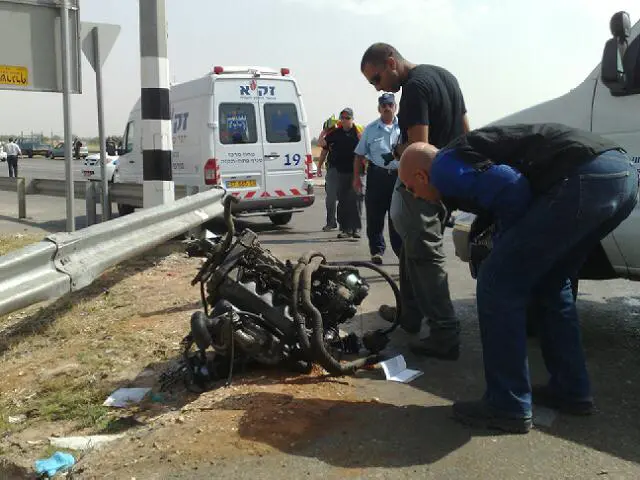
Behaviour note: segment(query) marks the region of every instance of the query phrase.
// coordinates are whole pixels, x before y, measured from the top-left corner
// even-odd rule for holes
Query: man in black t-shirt
[[[336,169],[337,197],[338,201],[337,218],[340,230],[338,238],[350,238],[359,239],[361,227],[361,208],[362,202],[358,192],[354,191],[353,184],[355,149],[361,137],[354,125],[353,112],[351,108],[344,108],[340,114],[341,126],[330,131],[324,138],[325,142],[318,164],[323,164],[330,151],[331,159],[331,167]]]
[[[442,202],[430,202],[417,198],[398,180],[391,203],[391,218],[403,242],[400,260],[400,288],[402,296],[402,313],[401,324],[406,331],[416,333],[420,331],[423,318],[427,319],[431,334],[410,347],[415,353],[442,359],[455,360],[459,357],[459,326],[450,297],[447,274],[444,268],[443,233],[448,211]],[[408,145],[417,142],[426,142],[439,148],[469,130],[464,99],[456,79],[452,74],[443,68],[431,65],[416,65],[406,60],[393,46],[382,43],[375,43],[366,50],[361,61],[361,71],[371,85],[380,91],[402,92],[398,116],[401,133],[400,143],[393,150],[397,160]],[[380,308],[380,314],[385,320],[392,321],[396,313],[394,308],[384,305]]]

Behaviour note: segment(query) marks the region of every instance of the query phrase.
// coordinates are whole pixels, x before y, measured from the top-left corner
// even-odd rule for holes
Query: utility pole
[[[143,204],[145,208],[174,202],[175,197],[172,176],[172,133],[170,99],[170,81],[167,42],[167,32],[165,0],[139,0],[140,43],[141,57],[141,98],[143,177]]]

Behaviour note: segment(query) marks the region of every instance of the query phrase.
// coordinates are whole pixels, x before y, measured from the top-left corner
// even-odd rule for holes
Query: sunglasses
[[[375,75],[369,80],[369,81],[371,85],[376,86],[380,83],[381,79],[381,74],[379,73]]]
[[[340,119],[343,120],[350,120],[353,118],[349,116],[341,116]]]

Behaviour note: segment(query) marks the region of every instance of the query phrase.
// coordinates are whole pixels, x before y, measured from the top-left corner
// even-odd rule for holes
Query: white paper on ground
[[[107,398],[103,404],[104,406],[119,407],[126,407],[132,404],[139,403],[152,388],[120,388],[114,392]]]
[[[125,437],[125,434],[119,434],[115,435],[104,435],[86,436],[64,437],[53,437],[49,439],[51,445],[60,448],[65,448],[73,450],[87,450],[95,448],[99,448],[105,444]]]
[[[408,369],[403,355],[399,355],[390,359],[380,362],[385,374],[387,380],[404,383],[408,383],[422,375],[423,375],[423,371]]]

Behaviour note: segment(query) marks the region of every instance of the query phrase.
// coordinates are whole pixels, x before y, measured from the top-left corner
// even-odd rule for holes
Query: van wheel
[[[135,208],[135,207],[125,204],[117,204],[117,205],[119,216],[123,216],[128,215],[134,212]]]
[[[269,217],[271,221],[274,225],[280,226],[285,225],[291,221],[292,217],[292,213],[282,213],[284,214],[280,214],[270,215]]]
[[[539,319],[538,319],[536,314],[536,310],[533,304],[532,304],[527,307],[526,316],[526,324],[527,336],[532,337],[537,336]],[[577,299],[579,286],[579,278],[574,278],[576,279],[571,279],[571,284],[574,303]]]

